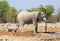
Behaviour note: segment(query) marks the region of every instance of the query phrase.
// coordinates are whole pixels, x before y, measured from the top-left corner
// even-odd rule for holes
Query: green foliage
[[[56,14],[53,14],[49,19],[50,21],[55,22],[60,22],[60,9],[58,9]]]
[[[0,19],[5,21],[5,20],[9,22],[16,22],[17,11],[14,7],[10,7],[6,0],[4,1],[5,0],[1,1],[0,2]],[[54,10],[54,7],[51,5],[45,5],[47,6],[40,5],[39,7],[35,8],[27,9],[27,11],[31,12],[35,11],[44,12],[46,13],[47,19],[49,18]]]
[[[4,1],[5,0],[1,1],[0,2],[0,21],[1,19],[4,23],[4,21],[11,22],[16,22],[16,19],[17,11],[14,7],[10,7],[6,0]]]
[[[47,5],[45,9],[46,9],[47,20],[49,17],[50,17],[54,10],[53,6],[51,5]]]
[[[7,12],[9,7],[8,3],[6,2],[8,1],[0,1],[0,21],[2,22],[6,22],[5,17],[5,12]]]
[[[27,9],[27,11],[31,12],[35,11],[35,8],[30,8],[32,9]]]
[[[51,5],[45,5],[47,6],[40,5],[39,7],[35,8],[27,9],[27,11],[31,12],[35,11],[44,12],[46,13],[46,18],[48,19],[50,17],[54,10],[54,7]]]
[[[4,17],[5,12],[8,10],[9,6],[7,2],[8,1],[0,1],[0,18],[3,14]]]
[[[41,5],[38,7],[38,11],[41,12],[46,12],[46,11],[43,5]]]
[[[15,22],[17,14],[17,10],[13,7],[9,7],[8,12],[7,10],[5,17],[6,15],[6,20],[9,22]]]

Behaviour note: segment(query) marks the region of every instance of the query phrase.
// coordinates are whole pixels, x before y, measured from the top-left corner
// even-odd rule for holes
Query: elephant
[[[19,28],[21,32],[25,32],[24,27],[25,24],[29,24],[33,23],[33,24],[35,28],[34,29],[34,33],[37,33],[38,21],[43,20],[41,21],[46,21],[47,19],[46,18],[46,14],[43,12],[39,12],[35,11],[33,12],[29,12],[25,10],[23,11],[22,11],[17,15],[17,19],[19,24]]]

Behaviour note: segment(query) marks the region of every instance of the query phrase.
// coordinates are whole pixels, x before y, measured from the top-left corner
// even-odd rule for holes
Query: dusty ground
[[[60,41],[60,33],[55,32],[45,33],[40,33],[34,34],[31,32],[26,32],[22,33],[18,31],[14,34],[13,32],[0,32],[0,40],[5,41]]]
[[[19,31],[19,28],[15,34],[14,31],[10,32],[9,33],[7,28],[3,28],[5,29],[3,30],[0,29],[0,41],[60,41],[60,26],[56,27],[54,25],[52,26],[47,28],[47,33],[43,33],[45,32],[45,28],[43,26],[39,26],[38,30],[39,28],[38,32],[41,32],[39,33],[34,34],[33,31],[32,26],[28,26],[30,27],[29,29],[26,25],[25,29],[27,31],[23,33]]]

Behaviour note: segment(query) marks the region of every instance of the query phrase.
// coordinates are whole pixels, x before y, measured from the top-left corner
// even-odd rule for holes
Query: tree
[[[46,18],[48,19],[50,17],[54,10],[54,7],[51,5],[45,5],[47,6],[40,5],[39,7],[35,8],[27,9],[27,11],[31,12],[35,11],[44,12],[46,13]]]
[[[8,10],[9,6],[7,2],[8,1],[0,1],[0,20],[1,18],[2,22],[6,22],[5,17],[5,12]]]
[[[46,5],[46,7],[45,7],[47,19],[50,17],[54,10],[54,7],[51,5]]]
[[[1,1],[0,2],[0,21],[4,22],[2,23],[7,22],[16,22],[17,11],[14,7],[10,7],[6,0],[4,1],[5,0]]]
[[[42,5],[41,4],[38,8],[38,11],[41,12],[46,12],[46,10],[44,6]]]
[[[35,8],[30,8],[32,9],[27,9],[27,11],[31,12],[35,11]]]
[[[51,16],[49,19],[51,21],[56,22],[60,22],[60,9],[58,9],[56,14]]]
[[[5,17],[6,15],[6,20],[9,22],[14,22],[15,23],[16,22],[17,10],[13,7],[9,7],[8,12],[7,10]]]

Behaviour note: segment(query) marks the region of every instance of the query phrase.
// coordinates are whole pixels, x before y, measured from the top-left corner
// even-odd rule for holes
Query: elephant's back
[[[25,11],[21,11],[19,14],[19,16],[25,16],[34,15],[34,13],[32,12]]]
[[[33,12],[23,11],[21,11],[18,15],[17,17],[20,18],[24,19],[28,19],[33,18],[34,14]]]

